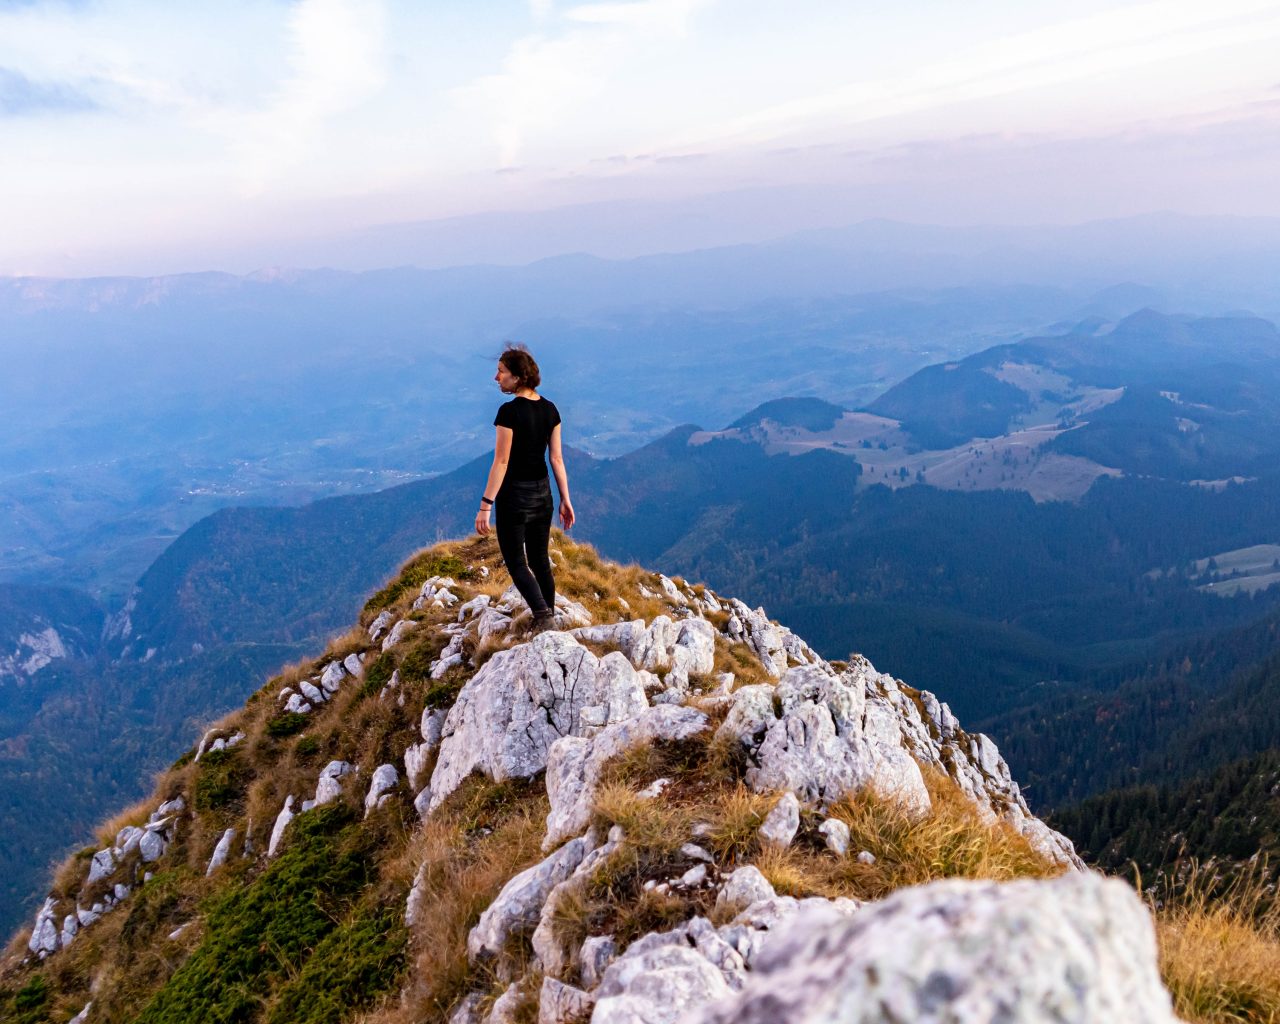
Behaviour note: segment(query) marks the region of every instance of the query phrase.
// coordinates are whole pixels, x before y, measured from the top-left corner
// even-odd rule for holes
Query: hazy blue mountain
[[[1280,453],[1280,334],[1269,321],[1245,317],[1195,318],[1166,316],[1146,309],[1110,326],[1087,322],[1067,333],[994,347],[957,361],[927,367],[894,386],[868,406],[870,412],[898,419],[919,444],[936,449],[1001,435],[1037,422],[1048,427],[1056,417],[1060,430],[1042,440],[1049,450],[1135,473],[1206,480],[1265,471]]]
[[[1089,293],[1041,287],[966,288],[894,294],[857,294],[857,281],[835,271],[809,278],[799,270],[774,278],[777,261],[748,249],[617,262],[567,256],[528,266],[368,272],[284,271],[251,275],[200,274],[148,279],[0,280],[0,352],[8,371],[0,380],[0,511],[0,579],[53,582],[85,588],[114,604],[181,530],[218,508],[240,504],[293,505],[335,494],[373,491],[451,468],[486,447],[497,394],[491,382],[493,358],[507,337],[531,344],[575,432],[568,440],[599,455],[619,455],[689,420],[720,422],[778,394],[819,394],[857,405],[924,363],[970,352],[984,339],[1016,337],[1069,314]]]
[[[1145,670],[1206,637],[1227,637],[1276,615],[1280,594],[1237,554],[1280,545],[1280,473],[1260,468],[1253,480],[1208,487],[1132,471],[1087,478],[1071,501],[1050,500],[1014,464],[986,458],[968,441],[957,450],[927,448],[905,428],[912,418],[937,420],[939,390],[930,385],[899,419],[851,410],[847,400],[773,399],[745,414],[735,408],[714,432],[686,424],[618,458],[602,459],[572,449],[569,461],[581,535],[609,556],[662,566],[765,605],[831,657],[856,649],[944,696],[966,719],[985,719],[1014,762],[1033,745],[1058,697],[1072,715],[1118,684],[1133,686],[1135,708],[1150,708],[1159,690]],[[175,753],[202,721],[235,702],[270,668],[339,628],[392,567],[421,545],[469,532],[487,456],[432,479],[290,508],[224,508],[185,531],[143,574],[133,600],[108,626],[106,647],[97,657],[50,667],[41,701],[5,725],[0,775],[0,819],[13,823],[13,893],[24,892],[21,871],[71,840],[83,823],[79,808],[126,800],[144,774]],[[967,367],[1022,394],[1007,442],[1042,427],[1051,442],[1083,431],[1151,382],[1134,383],[1169,346],[1231,353],[1244,385],[1268,368],[1269,327],[1248,319],[1205,321],[1145,316],[1111,330],[1098,326],[988,350]],[[1131,747],[1095,746],[1064,727],[1092,768],[1125,773],[1143,718],[1119,733]],[[1213,757],[1234,756],[1225,704],[1212,742]],[[41,837],[30,837],[21,824],[33,800],[48,808]],[[940,471],[967,453],[971,485]],[[1240,420],[1264,424],[1270,408],[1261,397]],[[1225,368],[1218,382],[1225,412],[1236,399]],[[919,377],[946,382],[946,368]],[[1217,430],[1203,409],[1191,415]]]

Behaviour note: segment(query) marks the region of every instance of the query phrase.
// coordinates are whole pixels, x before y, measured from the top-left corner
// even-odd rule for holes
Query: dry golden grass
[[[381,1024],[445,1021],[458,1000],[471,991],[501,992],[491,965],[471,965],[466,950],[467,935],[481,914],[511,876],[542,858],[541,846],[548,803],[540,785],[516,782],[495,784],[473,777],[445,802],[409,843],[399,865],[399,874],[411,879],[421,867],[424,889],[423,916],[412,939],[412,963],[403,1000],[371,1018]],[[524,963],[514,964],[514,975],[522,974]]]
[[[1002,821],[984,822],[965,794],[948,777],[926,770],[925,776],[933,806],[928,815],[917,816],[895,802],[868,790],[848,798],[831,808],[830,814],[850,826],[850,856],[837,860],[832,878],[845,895],[865,899],[878,899],[897,889],[939,879],[957,877],[1000,881],[1023,877],[1050,877],[1062,871],[1044,860],[1021,834]],[[875,855],[875,864],[860,863],[855,855],[863,849]]]
[[[1267,882],[1264,866],[1245,873],[1221,891],[1212,873],[1197,866],[1175,892],[1166,891],[1155,909],[1162,978],[1172,994],[1177,1015],[1196,1024],[1278,1024],[1280,1020],[1280,907],[1273,884]]]
[[[773,684],[777,681],[768,673],[755,655],[743,644],[730,641],[718,634],[715,640],[715,658],[713,671],[717,673],[732,672],[734,676],[733,690],[737,690],[743,686],[755,684]]]

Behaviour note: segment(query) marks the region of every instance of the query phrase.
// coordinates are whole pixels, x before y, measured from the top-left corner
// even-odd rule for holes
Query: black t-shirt
[[[548,474],[545,455],[553,428],[562,421],[556,406],[546,398],[535,400],[517,396],[499,407],[493,425],[511,428],[513,432],[512,447],[504,480],[534,480],[546,478]]]

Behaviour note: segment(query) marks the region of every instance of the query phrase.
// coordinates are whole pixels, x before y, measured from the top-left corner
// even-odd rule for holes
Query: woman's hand
[[[571,528],[575,521],[575,514],[571,502],[567,499],[562,499],[559,513],[563,529],[567,530]]]
[[[475,529],[478,534],[485,537],[490,532],[489,509],[482,509],[477,512],[475,523]]]

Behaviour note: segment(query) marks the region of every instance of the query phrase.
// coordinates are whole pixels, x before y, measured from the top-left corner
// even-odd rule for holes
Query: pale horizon
[[[158,7],[124,0],[0,4],[0,190],[7,197],[0,272],[8,275],[93,276],[339,264],[351,241],[404,227],[505,225],[592,206],[687,209],[697,214],[654,235],[666,252],[877,219],[929,224],[1068,225],[1166,211],[1189,215],[1280,216],[1280,4],[1233,0],[1209,8],[1183,0],[1034,5],[999,0],[959,8],[918,1],[887,13],[822,1],[787,10],[713,0],[415,5],[380,0]],[[656,250],[618,238],[616,224],[565,228],[577,250],[610,257]],[[736,196],[780,195],[779,208],[733,210]]]

